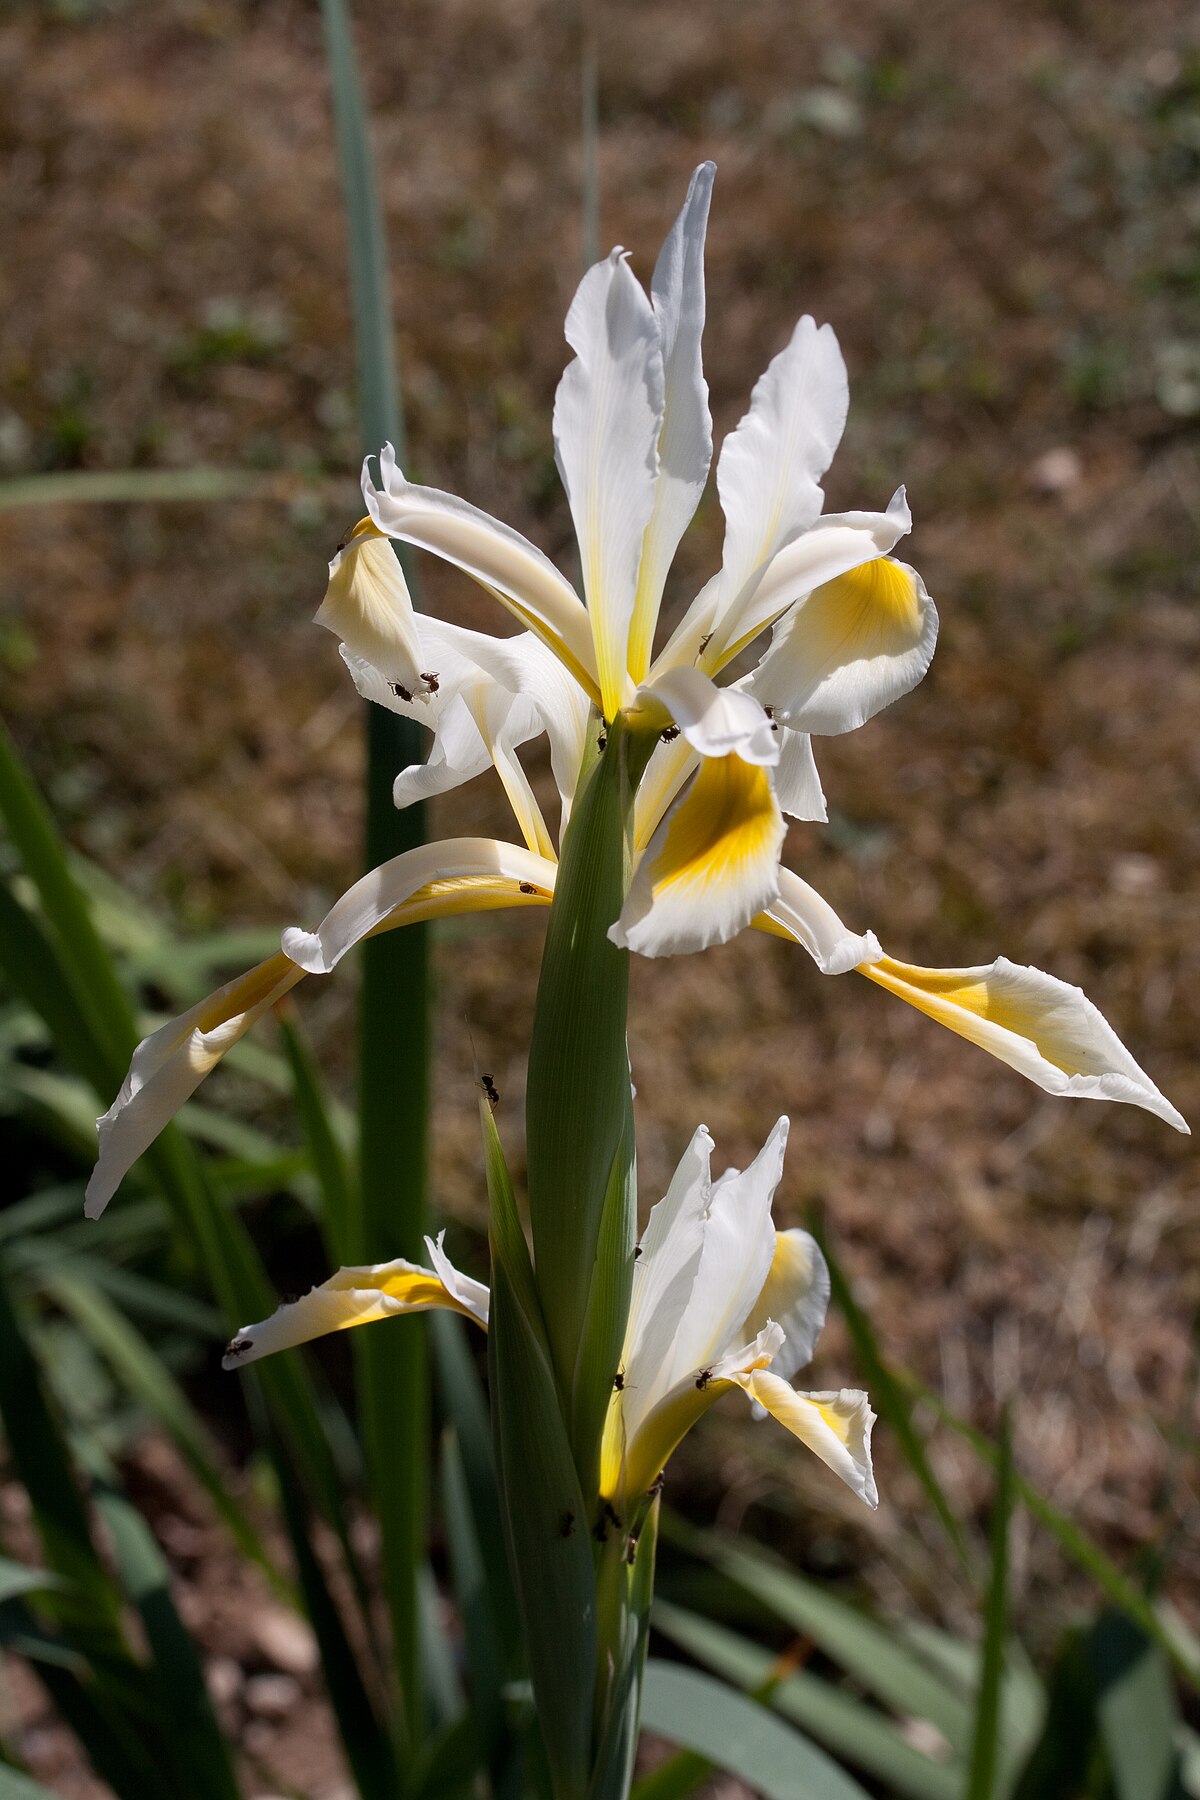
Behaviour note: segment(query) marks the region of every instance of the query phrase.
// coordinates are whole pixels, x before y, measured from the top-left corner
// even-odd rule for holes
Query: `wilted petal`
[[[301,979],[303,972],[279,952],[234,981],[229,982],[139,1043],[124,1082],[111,1107],[97,1120],[98,1159],[87,1186],[84,1211],[88,1218],[99,1217],[132,1164],[152,1143],[224,1055],[251,1028],[255,1021]]]
[[[888,553],[913,526],[904,488],[899,488],[884,513],[857,511],[820,516],[808,529],[783,547],[762,569],[758,581],[745,587],[737,606],[724,613],[705,652],[705,666],[717,670],[790,607],[817,588]]]
[[[831,736],[854,729],[917,685],[930,665],[938,632],[938,615],[919,575],[910,566],[882,557],[821,586],[791,610],[775,629],[772,644],[746,686],[793,729]]]
[[[809,1233],[797,1227],[776,1233],[771,1266],[761,1292],[739,1335],[746,1339],[763,1330],[770,1320],[780,1325],[785,1340],[771,1362],[772,1371],[787,1381],[811,1361],[817,1339],[825,1320],[831,1290],[828,1269],[820,1248]]]
[[[412,698],[427,692],[420,632],[405,579],[391,541],[368,519],[361,520],[329,565],[329,583],[315,620],[334,634],[353,654],[377,667],[385,681],[394,682]]]
[[[571,586],[544,554],[517,532],[455,496],[408,482],[398,467],[391,444],[379,453],[382,487],[376,490],[364,463],[363,494],[371,517],[382,532],[435,553],[473,576],[546,643],[593,698],[600,698],[588,614]]]
[[[641,682],[649,665],[655,627],[666,577],[681,537],[694,514],[705,485],[712,454],[712,435],[707,386],[702,373],[701,342],[705,313],[703,250],[715,165],[708,161],[696,169],[683,207],[661,251],[652,279],[651,297],[661,336],[665,381],[664,415],[658,443],[659,464],[653,511],[643,539],[636,601],[629,641],[628,664],[634,682]]]
[[[435,1309],[455,1311],[487,1328],[489,1296],[486,1286],[458,1272],[443,1253],[441,1235],[436,1242],[425,1240],[434,1268],[430,1269],[399,1259],[379,1265],[344,1268],[299,1299],[283,1303],[266,1321],[241,1328],[227,1348],[222,1364],[227,1371],[331,1333],[386,1318]]]
[[[1002,957],[989,965],[945,970],[920,968],[885,957],[860,972],[963,1037],[985,1049],[1051,1094],[1131,1103],[1152,1112],[1183,1133],[1190,1131],[1185,1121],[1135,1061],[1095,1005],[1078,988],[1032,967],[1017,965]]]
[[[739,1381],[745,1392],[821,1458],[849,1487],[873,1509],[879,1504],[872,1468],[870,1442],[875,1417],[866,1394],[858,1390],[799,1393],[771,1370],[757,1370]]]
[[[576,355],[563,374],[556,395],[553,426],[557,463],[569,500],[579,546],[604,714],[612,720],[626,699],[628,642],[636,595],[643,537],[654,505],[658,437],[662,423],[664,380],[660,327],[647,297],[618,248],[584,275],[567,315],[565,335]]]
[[[667,670],[651,684],[638,690],[633,706],[662,707],[693,748],[704,757],[722,757],[735,753],[745,762],[771,766],[779,761],[778,733],[772,729],[772,721],[757,699],[736,687],[720,687],[697,668],[684,666]]]
[[[832,907],[812,888],[791,870],[780,868],[778,875],[779,894],[766,911],[752,921],[755,928],[800,944],[826,974],[836,975],[881,960],[883,953],[873,932],[854,934],[844,925]]]
[[[786,831],[767,770],[731,755],[703,759],[691,789],[661,823],[637,865],[623,912],[608,934],[613,942],[648,956],[692,952],[730,939],[776,898],[778,891],[778,858]]]
[[[419,917],[444,916],[524,903],[547,904],[553,893],[557,865],[518,846],[483,838],[450,839],[401,854],[361,878],[335,904],[314,933],[291,926],[283,932],[283,952],[308,973],[327,975],[350,949],[378,931],[400,921],[395,916],[403,909],[406,923]]]

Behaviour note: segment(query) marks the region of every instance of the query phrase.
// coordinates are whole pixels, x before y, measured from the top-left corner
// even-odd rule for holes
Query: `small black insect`
[[[536,893],[536,888],[534,884],[522,880],[519,884],[519,890],[522,894],[531,895]]]
[[[236,1337],[225,1347],[224,1355],[228,1358],[235,1358],[242,1355],[251,1348],[252,1339],[248,1337]]]
[[[624,1391],[625,1385],[625,1377],[623,1371],[618,1370],[614,1378],[613,1385],[614,1389],[617,1393]]]
[[[641,1258],[642,1254],[642,1247],[640,1244],[634,1247],[634,1258],[635,1262]]]
[[[356,529],[355,525],[348,528],[339,541],[336,548],[336,553],[339,554],[347,547],[354,535]]]
[[[491,1073],[482,1073],[479,1079],[481,1086],[490,1104],[494,1108],[498,1106],[500,1097]]]
[[[680,736],[680,728],[673,724],[663,730],[660,736],[662,742],[668,743],[673,741]]]
[[[624,1558],[627,1564],[632,1565],[636,1561],[638,1541],[637,1535],[631,1534],[627,1541],[625,1549]]]
[[[425,682],[429,692],[435,694],[439,691],[440,685],[439,675],[435,672],[421,672],[421,680]]]
[[[654,1497],[662,1493],[665,1483],[665,1471],[660,1471],[647,1491],[650,1497]]]
[[[606,1543],[608,1535],[608,1527],[604,1516],[600,1515],[593,1526],[592,1535],[596,1542],[600,1544]]]
[[[569,1510],[562,1514],[559,1528],[561,1537],[566,1538],[570,1536],[573,1531],[575,1523],[575,1513]]]
[[[775,717],[775,710],[773,705],[765,704],[763,710],[771,725],[772,731],[778,733],[779,727]]]
[[[399,698],[406,703],[411,703],[413,699],[412,693],[397,681],[389,681],[388,685],[395,696]]]
[[[699,645],[699,654],[703,655],[711,642],[713,634],[709,633],[702,638]]]
[[[598,735],[597,744],[599,752],[603,753],[607,744],[607,737],[606,733],[602,732]]]
[[[695,1382],[695,1387],[701,1390],[705,1389],[710,1383],[712,1379],[712,1372],[711,1368],[705,1368],[698,1375]]]

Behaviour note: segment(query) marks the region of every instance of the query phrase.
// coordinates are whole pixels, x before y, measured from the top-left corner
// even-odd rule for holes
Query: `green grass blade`
[[[855,1299],[851,1285],[818,1220],[813,1219],[809,1225],[820,1244],[830,1272],[832,1299],[846,1321],[872,1402],[884,1423],[891,1429],[935,1511],[966,1573],[972,1574],[972,1563],[962,1526],[932,1468],[923,1439],[913,1423],[911,1402],[880,1351],[871,1321]]]
[[[320,1192],[322,1231],[332,1265],[344,1266],[353,1259],[354,1190],[347,1159],[322,1082],[320,1071],[306,1040],[292,1019],[281,1013],[280,1026],[286,1059],[292,1076],[294,1102]]]
[[[997,1453],[996,1486],[989,1539],[991,1569],[984,1613],[984,1636],[965,1800],[995,1800],[1000,1759],[1001,1701],[1008,1619],[1009,1525],[1013,1509],[1015,1488],[1010,1417],[1006,1408],[1002,1418]]]
[[[97,1506],[107,1525],[123,1587],[141,1619],[161,1697],[164,1742],[174,1767],[179,1790],[198,1800],[241,1800],[227,1744],[213,1713],[196,1646],[181,1622],[170,1593],[168,1567],[147,1525],[125,1496],[109,1484],[97,1490]]]
[[[1167,1662],[1161,1652],[1131,1620],[1119,1613],[1106,1611],[1089,1633],[1089,1645],[1097,1686],[1096,1707],[1100,1741],[1106,1754],[1117,1800],[1183,1800],[1180,1751],[1178,1745],[1179,1715]]]
[[[971,1711],[964,1699],[942,1677],[927,1667],[899,1640],[895,1630],[879,1624],[817,1583],[806,1579],[766,1551],[743,1540],[734,1544],[712,1533],[688,1533],[686,1543],[796,1632],[810,1638],[823,1652],[889,1707],[934,1723],[954,1748],[964,1754],[971,1738]]]
[[[382,935],[363,945],[359,1024],[360,1205],[353,1260],[420,1259],[426,1211],[429,1021],[428,939],[423,925]],[[381,1530],[384,1580],[391,1616],[395,1657],[410,1734],[415,1743],[422,1731],[417,1570],[423,1561],[428,1477],[427,1337],[420,1321],[402,1333],[367,1333],[356,1347],[363,1429]],[[345,0],[321,0],[348,234],[362,444],[372,455],[389,439],[404,460],[403,421],[391,326],[384,229],[362,91]],[[423,808],[394,809],[390,789],[397,770],[423,757],[422,734],[415,724],[378,707],[367,707],[366,859],[369,868],[424,841]]]
[[[1093,1539],[1018,1472],[1015,1477],[1016,1492],[1031,1514],[1051,1532],[1068,1558],[1093,1578],[1115,1606],[1134,1620],[1161,1649],[1193,1687],[1200,1689],[1200,1671],[1187,1645],[1175,1636],[1142,1591],[1124,1575]],[[972,1448],[979,1459],[993,1468],[998,1467],[999,1453],[987,1435],[953,1413],[935,1391],[907,1376],[906,1384],[934,1407],[943,1423]]]
[[[44,1022],[65,1060],[97,1090],[107,1085],[109,1070],[106,1058],[99,1050],[77,1004],[69,983],[64,979],[57,953],[37,919],[15,899],[7,882],[0,882],[0,970],[9,984]]]
[[[67,471],[19,477],[0,483],[0,509],[81,503],[198,503],[237,500],[285,500],[310,490],[312,483],[302,482],[292,473],[199,466],[185,469],[88,471]]]
[[[963,1764],[937,1763],[908,1743],[884,1714],[860,1699],[805,1671],[787,1673],[775,1654],[708,1619],[665,1602],[656,1603],[652,1617],[653,1626],[708,1669],[746,1691],[768,1691],[770,1705],[832,1752],[907,1800],[962,1800]]]
[[[169,1434],[243,1555],[259,1567],[284,1598],[291,1597],[257,1531],[221,1474],[217,1446],[178,1383],[136,1330],[95,1287],[68,1270],[57,1271],[45,1285],[60,1306],[75,1319],[108,1362],[124,1389]]]
[[[868,1800],[866,1791],[811,1742],[760,1705],[705,1674],[653,1659],[647,1664],[642,1706],[642,1726],[694,1751],[739,1777],[768,1800]]]

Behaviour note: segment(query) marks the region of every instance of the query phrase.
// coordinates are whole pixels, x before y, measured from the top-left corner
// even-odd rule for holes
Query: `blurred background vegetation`
[[[602,244],[625,242],[643,279],[700,157],[717,160],[705,359],[720,433],[802,310],[833,321],[851,369],[851,425],[826,485],[829,507],[880,506],[903,479],[917,520],[910,553],[942,610],[940,651],[922,688],[858,733],[818,745],[831,824],[792,827],[789,860],[893,954],[932,965],[982,962],[1001,952],[1081,983],[1185,1116],[1200,1118],[1195,875],[1199,842],[1200,31],[1179,1],[864,5],[609,0],[594,9]],[[356,869],[361,816],[362,718],[331,641],[311,627],[328,555],[356,511],[357,432],[345,241],[319,15],[295,0],[65,0],[10,7],[0,22],[0,708],[72,849],[102,932],[150,1012],[171,1012],[274,945],[280,922],[312,921]],[[1102,1550],[1200,1628],[1195,1379],[1200,1237],[1195,1154],[1135,1109],[1059,1105],[861,982],[824,980],[785,946],[746,939],[699,958],[635,968],[632,1025],[643,1196],[656,1198],[700,1117],[731,1164],[750,1157],[778,1112],[793,1116],[784,1222],[820,1212],[885,1355],[990,1435],[1010,1399],[1016,1466]],[[357,21],[389,243],[413,474],[463,494],[568,559],[571,529],[550,452],[550,400],[566,355],[560,325],[580,268],[580,16],[545,0],[408,0]],[[119,1356],[128,1319],[204,1416],[208,1455],[286,1561],[255,1503],[269,1487],[234,1383],[218,1373],[219,1324],[194,1256],[144,1177],[92,1228],[78,1217],[95,1109],[11,984],[0,1012],[3,1244],[70,1428],[113,1459],[156,1532],[223,1720],[270,1787],[331,1800],[346,1777],[315,1681],[316,1647],[231,1544],[213,1499]],[[668,1496],[682,1516],[760,1538],[857,1604],[971,1639],[980,1602],[893,1430],[879,1433],[880,1514],[870,1520],[778,1441],[716,1411],[675,1460]],[[468,1267],[485,1254],[472,1056],[493,1070],[515,1162],[541,923],[505,917],[437,935],[432,1203]],[[293,1060],[269,1028],[219,1070],[189,1122],[284,1293],[325,1273],[316,1175],[295,1117]],[[1042,1671],[1098,1591],[1056,1537],[1019,1509],[1008,1532],[1007,1602]],[[35,1774],[71,1800],[103,1794],[19,1660],[10,1657],[3,1732]],[[994,1475],[926,1401],[915,1412],[939,1490],[982,1558]],[[301,992],[296,1012],[334,1094],[351,1096],[353,980]],[[711,494],[686,542],[673,597],[681,605],[719,558],[721,515]],[[439,808],[436,832],[505,830],[498,786],[475,783]],[[435,564],[420,570],[436,610],[489,629],[487,599]],[[721,1602],[757,1643],[799,1641],[862,1676],[798,1611],[785,1630]],[[850,1379],[862,1344],[839,1316],[822,1339],[816,1385]],[[5,1553],[34,1558],[24,1486],[0,1485]],[[925,1753],[949,1725],[896,1691],[882,1696]],[[200,467],[211,498],[130,498]],[[84,475],[110,497],[66,505],[50,477]],[[675,1606],[715,1592],[681,1561]],[[334,1394],[349,1380],[336,1344],[321,1351]],[[366,1515],[349,1521],[365,1567],[375,1552]]]

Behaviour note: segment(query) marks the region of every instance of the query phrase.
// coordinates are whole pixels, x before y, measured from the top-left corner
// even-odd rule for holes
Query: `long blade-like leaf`
[[[984,1635],[967,1785],[965,1791],[966,1800],[994,1800],[1000,1761],[1001,1700],[1008,1613],[1008,1536],[1014,1496],[1014,1475],[1010,1418],[1006,1409],[1002,1419],[998,1445],[997,1476],[990,1535],[991,1570],[984,1615]]]

